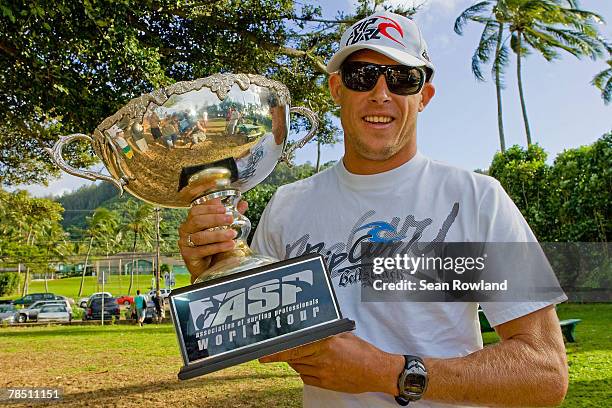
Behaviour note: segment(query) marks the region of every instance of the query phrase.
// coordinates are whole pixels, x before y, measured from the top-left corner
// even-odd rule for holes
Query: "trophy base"
[[[347,318],[343,318],[311,328],[305,332],[296,333],[283,338],[273,339],[250,351],[237,350],[220,356],[210,358],[205,361],[193,363],[182,367],[177,375],[180,380],[185,380],[208,374],[225,368],[260,358],[265,356],[313,342],[321,340],[325,338],[355,329],[355,322]]]

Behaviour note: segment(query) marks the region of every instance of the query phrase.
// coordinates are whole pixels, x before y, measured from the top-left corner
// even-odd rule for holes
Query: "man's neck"
[[[374,160],[368,159],[358,154],[350,149],[347,149],[343,158],[343,163],[346,170],[353,174],[362,175],[368,175],[386,172],[401,166],[409,161],[415,156],[417,151],[416,146],[407,146],[391,157],[385,160]]]

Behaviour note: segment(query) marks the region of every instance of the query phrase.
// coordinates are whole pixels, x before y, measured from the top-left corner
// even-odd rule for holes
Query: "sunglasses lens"
[[[361,62],[348,62],[341,68],[342,78],[345,86],[351,90],[363,92],[371,90],[376,84],[380,75],[384,73],[389,90],[395,94],[404,95],[412,95],[418,93],[421,89],[424,82],[424,72],[420,69],[412,67],[402,66],[383,66],[371,63]]]
[[[342,78],[346,87],[352,90],[362,92],[371,90],[376,84],[379,74],[378,69],[376,65],[370,64],[346,63],[342,69]]]
[[[387,68],[386,78],[387,86],[391,92],[401,95],[413,95],[419,92],[424,82],[424,72],[418,68],[406,67]]]

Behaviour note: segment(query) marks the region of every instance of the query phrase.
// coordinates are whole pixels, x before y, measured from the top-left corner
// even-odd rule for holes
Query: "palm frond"
[[[591,82],[591,84],[601,90],[602,99],[603,99],[606,106],[612,102],[612,59],[607,61],[609,68],[601,72],[595,76]]]
[[[484,81],[484,77],[481,70],[480,66],[489,62],[492,51],[496,49],[497,45],[498,29],[499,25],[491,19],[485,26],[481,35],[478,46],[473,55],[472,60],[472,71],[477,79],[480,81]]]
[[[492,1],[483,1],[469,7],[460,14],[455,21],[454,27],[454,31],[459,35],[463,35],[463,29],[467,22],[473,19],[480,14],[488,10],[488,8],[492,5]]]

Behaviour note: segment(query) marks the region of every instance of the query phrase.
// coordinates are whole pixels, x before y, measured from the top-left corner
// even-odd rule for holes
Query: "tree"
[[[595,76],[591,83],[599,89],[601,90],[601,94],[605,104],[608,105],[612,100],[612,58],[607,61],[609,68],[601,72]]]
[[[135,265],[135,256],[137,243],[139,238],[144,241],[146,246],[151,246],[151,234],[153,227],[153,208],[150,204],[144,203],[138,203],[130,199],[127,204],[126,213],[124,217],[125,223],[122,228],[125,232],[131,233],[133,236],[132,247],[132,265],[130,273],[130,281],[128,289],[128,295],[130,294],[133,284],[133,280]]]
[[[79,288],[78,297],[82,296],[83,288],[90,255],[95,243],[105,242],[108,246],[108,241],[115,235],[118,224],[117,214],[105,208],[97,208],[91,216],[86,218],[88,227],[85,234],[89,240]]]
[[[386,2],[361,0],[354,15],[339,15],[333,19],[321,19],[321,8],[288,0],[245,0],[238,2],[219,0],[198,3],[163,0],[148,1],[126,0],[75,1],[61,0],[51,6],[44,0],[4,2],[0,10],[0,82],[11,85],[0,89],[0,183],[44,182],[60,173],[43,149],[52,145],[59,135],[78,132],[87,133],[132,98],[177,81],[194,79],[218,72],[244,72],[261,74],[284,82],[291,89],[293,105],[303,105],[310,99],[322,118],[333,108],[330,101],[324,101],[327,90],[324,60],[332,54],[342,29]],[[66,157],[71,165],[83,167],[94,162],[85,143],[67,148]],[[329,131],[321,130],[320,135],[332,134],[331,121],[323,120]],[[413,9],[394,7],[393,11],[411,15]],[[318,142],[332,141],[321,136]]]
[[[47,199],[33,198],[25,191],[10,193],[0,190],[0,231],[3,237],[0,241],[0,262],[5,265],[11,267],[17,266],[19,281],[23,265],[25,268],[25,276],[21,291],[22,295],[28,293],[29,276],[31,271],[47,273],[53,252],[48,250],[50,245],[60,246],[65,235],[60,224],[62,217],[63,208],[57,203]]]
[[[488,63],[494,49],[494,55],[492,71],[492,75],[495,81],[496,89],[498,124],[498,130],[500,142],[500,148],[502,153],[506,151],[503,118],[501,91],[503,88],[503,72],[508,63],[508,49],[503,38],[506,26],[501,17],[502,12],[499,9],[505,6],[502,0],[495,1],[486,1],[480,2],[464,10],[455,21],[454,30],[457,34],[462,35],[465,24],[470,21],[484,24],[484,28],[481,35],[478,45],[472,57],[472,71],[477,80],[484,81],[484,76],[482,72],[482,64]]]
[[[511,48],[517,57],[517,79],[523,118],[528,145],[532,144],[532,137],[527,112],[522,79],[522,59],[532,51],[540,53],[547,61],[551,61],[559,57],[558,50],[567,52],[578,58],[585,56],[595,59],[603,56],[603,52],[607,46],[605,42],[598,32],[595,24],[604,20],[598,14],[578,8],[578,2],[574,0],[503,0],[504,7],[499,7],[496,16],[498,22],[507,24],[511,34]]]

